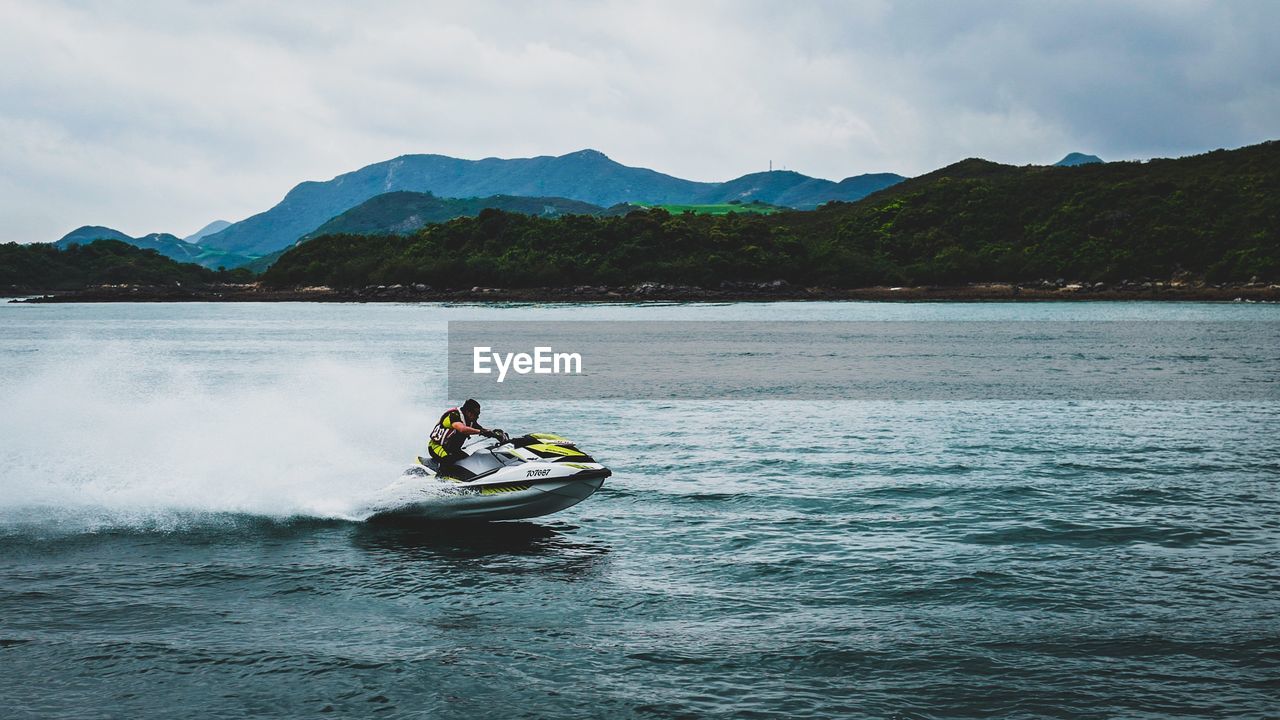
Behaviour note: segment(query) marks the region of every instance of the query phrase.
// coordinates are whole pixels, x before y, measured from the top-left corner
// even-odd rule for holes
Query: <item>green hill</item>
[[[199,286],[217,282],[244,282],[252,279],[248,271],[215,271],[192,264],[179,263],[153,250],[143,249],[119,240],[98,240],[90,243],[74,243],[62,251],[51,244],[0,244],[0,288],[16,292],[76,289],[103,284],[170,285]]]
[[[524,197],[505,195],[462,199],[437,197],[431,193],[396,191],[379,195],[333,218],[302,238],[304,240],[327,234],[372,234],[379,233],[408,234],[429,224],[444,222],[453,218],[477,216],[484,209],[494,209],[523,214],[553,217],[566,214],[596,215],[605,211],[601,207],[584,202],[554,197]]]
[[[132,244],[135,239],[115,229],[101,226],[83,226],[73,230],[54,243],[60,249],[65,249],[71,245],[86,244],[102,239],[117,240]]]
[[[622,217],[531,217],[490,210],[425,228],[410,236],[326,235],[286,252],[264,276],[265,284],[353,287],[369,284],[423,282],[439,287],[499,286],[518,287],[652,281],[709,285],[727,281],[784,279],[797,284],[854,287],[882,284],[931,284],[1064,278],[1098,281],[1192,273],[1214,281],[1280,278],[1280,143],[1271,143],[1173,160],[1056,167],[1011,167],[980,160],[967,160],[880,191],[854,203],[831,202],[814,211],[756,215],[673,215],[661,210],[636,211]]]
[[[1059,167],[1013,167],[971,159],[883,190],[855,204],[825,206],[811,217],[795,220],[794,231],[826,240],[833,253],[847,253],[893,269],[904,279],[927,282],[1063,277],[1107,281],[1141,276],[1166,277],[1185,271],[1214,280],[1247,280],[1253,276],[1275,278],[1280,252],[1280,143],[1272,142],[1230,151],[1221,150],[1186,158]]]

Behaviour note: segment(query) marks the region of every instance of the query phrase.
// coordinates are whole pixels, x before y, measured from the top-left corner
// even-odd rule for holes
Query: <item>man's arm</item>
[[[488,434],[487,430],[480,426],[478,422],[474,422],[474,426],[469,426],[461,421],[454,421],[450,427],[455,430],[468,435],[479,434]]]

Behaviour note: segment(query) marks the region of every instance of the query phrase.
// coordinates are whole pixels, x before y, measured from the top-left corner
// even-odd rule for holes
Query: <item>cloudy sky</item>
[[[467,158],[557,155],[590,146],[622,163],[712,182],[776,166],[831,179],[881,170],[916,175],[973,155],[1011,164],[1052,163],[1073,150],[1112,160],[1182,155],[1280,138],[1280,1],[1109,0],[1094,2],[697,1],[541,2],[236,2],[0,0],[0,241],[52,241],[81,224],[107,225],[135,235],[158,231],[187,235],[214,219],[238,220],[274,205],[297,181],[320,180],[404,153],[437,153]]]

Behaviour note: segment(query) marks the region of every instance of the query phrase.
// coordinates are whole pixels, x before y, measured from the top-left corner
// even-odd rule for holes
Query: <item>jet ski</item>
[[[442,468],[434,458],[417,457],[418,463],[407,470],[396,483],[387,488],[369,521],[420,520],[507,520],[533,518],[560,511],[577,504],[597,491],[612,472],[567,440],[555,434],[537,433],[513,438],[497,430],[493,438],[476,437],[463,447],[466,458]]]

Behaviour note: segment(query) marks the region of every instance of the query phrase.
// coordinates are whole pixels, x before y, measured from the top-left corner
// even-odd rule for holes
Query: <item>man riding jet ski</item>
[[[445,413],[438,427],[433,429],[430,457],[418,457],[418,464],[406,470],[401,479],[386,489],[370,520],[422,519],[439,520],[504,520],[529,518],[549,514],[576,505],[599,489],[612,472],[562,436],[538,433],[512,438],[500,430],[486,430],[478,425],[479,404],[472,400]],[[457,411],[462,420],[450,417]]]
[[[493,438],[502,431],[490,431],[479,424],[478,420],[481,410],[479,402],[474,399],[469,399],[459,407],[447,410],[432,429],[429,442],[429,461],[419,457],[421,463],[431,468],[430,460],[435,462],[434,469],[448,468],[458,461],[466,457],[462,450],[462,446],[469,436],[478,435]]]

